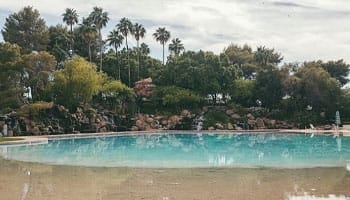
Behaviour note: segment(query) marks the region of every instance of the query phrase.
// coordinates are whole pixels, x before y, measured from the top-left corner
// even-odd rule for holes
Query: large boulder
[[[209,127],[208,128],[209,131],[215,130],[215,128],[211,126]]]
[[[224,129],[224,126],[220,123],[216,123],[215,126],[217,129],[222,130]]]
[[[181,117],[191,117],[191,115],[190,111],[189,111],[185,109],[186,110],[182,110],[181,115]]]
[[[227,110],[226,109],[226,114],[232,116],[235,112],[235,110],[231,109]]]
[[[145,97],[149,97],[152,94],[155,87],[154,83],[153,85],[152,82],[152,78],[147,78],[136,82],[135,85],[134,89],[135,93],[139,96]]]
[[[238,114],[232,114],[231,117],[232,118],[236,120],[242,119],[240,118],[242,117]]]
[[[257,118],[256,121],[256,125],[258,129],[264,129],[265,127],[265,126],[264,122],[262,118]]]
[[[230,123],[227,124],[227,129],[230,130],[234,130],[234,126]]]
[[[251,120],[255,120],[255,117],[250,113],[249,113],[246,115],[247,119]]]

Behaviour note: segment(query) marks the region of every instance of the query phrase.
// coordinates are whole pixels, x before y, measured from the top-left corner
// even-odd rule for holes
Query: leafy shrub
[[[40,101],[31,104],[27,104],[22,106],[18,109],[16,114],[19,116],[27,117],[31,118],[35,118],[39,117],[41,112],[45,110],[47,110],[53,108],[54,104],[53,102],[46,102]]]

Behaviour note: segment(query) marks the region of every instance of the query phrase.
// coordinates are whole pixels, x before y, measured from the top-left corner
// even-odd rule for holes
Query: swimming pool
[[[349,167],[350,159],[350,137],[334,137],[330,135],[287,134],[265,133],[227,133],[223,134],[213,133],[191,133],[177,132],[175,133],[165,133],[134,135],[120,135],[105,137],[83,138],[52,139],[46,144],[1,147],[2,157],[9,159],[58,165],[113,167],[187,168],[234,167],[242,167],[246,168],[263,167],[288,168],[333,167]]]

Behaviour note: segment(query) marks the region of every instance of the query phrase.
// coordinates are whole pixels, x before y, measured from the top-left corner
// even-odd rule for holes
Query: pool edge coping
[[[258,133],[277,133],[284,134],[282,133],[295,134],[314,134],[319,135],[332,134],[336,131],[332,130],[326,130],[294,129],[257,129],[255,130],[204,130],[199,131],[193,130],[162,130],[140,131],[134,131],[112,132],[90,133],[64,134],[52,135],[28,136],[24,136],[12,137],[14,138],[18,138],[23,140],[8,141],[0,143],[0,146],[16,145],[20,145],[43,144],[48,143],[49,140],[63,139],[78,138],[86,138],[103,137],[133,135],[149,135],[163,133],[171,133],[180,132],[184,134],[212,133],[216,134],[241,133],[239,134]],[[339,132],[345,136],[350,136],[350,130],[339,130]]]

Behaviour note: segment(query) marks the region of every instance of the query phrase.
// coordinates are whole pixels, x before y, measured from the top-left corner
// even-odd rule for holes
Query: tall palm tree
[[[146,30],[143,26],[142,24],[135,23],[134,26],[133,30],[133,34],[137,42],[137,51],[138,61],[138,65],[137,69],[138,79],[140,79],[139,73],[140,69],[140,54],[139,56],[140,52],[139,43],[140,38],[144,38],[145,34],[146,34]]]
[[[70,25],[70,31],[71,41],[70,48],[72,51],[73,41],[73,25],[78,23],[78,19],[79,15],[77,13],[75,9],[71,8],[66,8],[65,13],[62,14],[63,18],[63,22],[65,22],[69,27]]]
[[[169,51],[173,53],[176,56],[174,57],[180,56],[178,55],[182,52],[180,51],[184,51],[184,45],[182,44],[180,39],[178,38],[174,38],[176,39],[172,39],[172,43],[170,44],[169,45]]]
[[[125,37],[125,42],[127,51],[128,69],[129,87],[131,86],[131,73],[130,68],[129,55],[129,51],[127,38],[129,34],[133,34],[133,25],[129,19],[124,17],[120,21],[116,26],[117,26],[117,30]]]
[[[121,74],[120,66],[119,62],[118,53],[118,49],[121,45],[123,42],[124,37],[116,30],[112,30],[109,35],[107,40],[109,45],[114,47],[115,49],[116,56],[118,68],[118,80],[122,79],[121,78],[120,76]]]
[[[167,43],[170,38],[170,32],[165,29],[165,27],[161,28],[160,26],[153,35],[156,40],[157,41],[158,41],[162,44],[163,48],[163,65],[165,64],[164,59],[164,47],[165,43]]]
[[[83,17],[82,23],[78,29],[80,33],[82,38],[86,41],[88,42],[88,43],[89,61],[92,62],[92,58],[91,47],[92,43],[95,39],[97,35],[96,27],[95,27],[93,23],[89,18],[85,19]]]
[[[108,14],[107,12],[103,12],[103,9],[99,7],[94,7],[92,12],[90,13],[89,17],[94,24],[98,32],[100,48],[100,71],[102,71],[102,58],[103,44],[102,40],[101,29],[106,26],[109,20]]]

